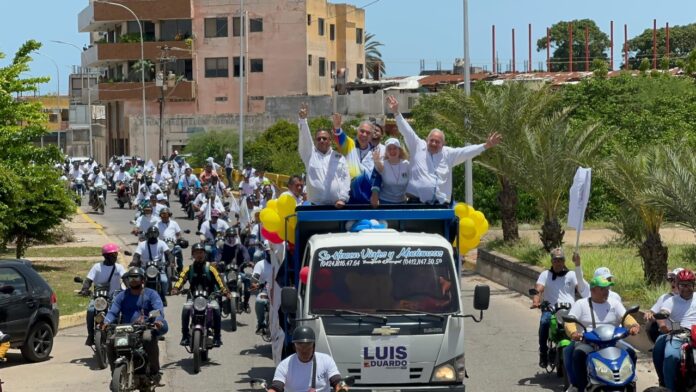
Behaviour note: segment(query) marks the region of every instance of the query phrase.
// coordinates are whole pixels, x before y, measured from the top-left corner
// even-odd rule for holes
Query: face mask
[[[148,243],[150,244],[154,244],[158,243],[158,238],[148,238]]]
[[[112,266],[115,264],[117,257],[116,255],[112,256],[113,255],[106,255],[103,264],[107,266]]]
[[[567,268],[563,267],[565,268],[561,271],[557,273],[551,267],[549,271],[551,272],[552,276],[552,280],[556,280],[557,277],[563,277],[569,272]]]

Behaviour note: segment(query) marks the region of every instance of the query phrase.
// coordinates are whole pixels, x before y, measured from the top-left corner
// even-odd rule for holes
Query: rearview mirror
[[[296,313],[297,309],[297,290],[293,287],[284,287],[281,291],[281,307],[282,311],[286,314],[292,314]]]
[[[476,285],[474,293],[474,309],[483,311],[489,309],[490,295],[490,287],[487,285]]]
[[[81,277],[77,276],[75,276],[74,279],[73,279],[75,283],[83,283],[83,279]]]
[[[528,292],[530,296],[534,296],[539,294],[538,290],[534,288],[530,288]]]
[[[133,253],[127,250],[125,252],[124,250],[124,255],[128,256],[132,256],[133,254]]]

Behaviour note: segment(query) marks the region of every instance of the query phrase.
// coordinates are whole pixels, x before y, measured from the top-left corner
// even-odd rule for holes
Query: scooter
[[[567,322],[573,322],[582,327],[584,331],[582,341],[596,349],[587,356],[586,363],[589,381],[587,388],[587,392],[607,391],[605,390],[636,392],[636,380],[635,365],[625,349],[617,347],[617,343],[629,335],[629,331],[621,326],[601,325],[591,331],[587,332],[587,328],[573,315],[564,315],[563,320]],[[638,312],[640,306],[633,306],[627,310],[621,321],[622,325],[626,318],[630,314]]]
[[[566,303],[560,303],[552,306],[548,301],[543,301],[540,308],[542,312],[551,312],[551,317],[549,329],[549,337],[547,343],[548,350],[547,355],[548,364],[546,368],[547,373],[553,373],[555,369],[557,377],[564,379],[564,389],[569,388],[569,381],[565,371],[563,355],[563,350],[571,343],[566,334],[563,327],[563,316],[567,315],[572,304]],[[531,296],[537,295],[538,291],[533,288],[528,291]]]
[[[696,392],[696,325],[692,325],[690,329],[682,328],[679,323],[669,318],[668,314],[662,313],[658,313],[654,315],[656,320],[670,320],[672,323],[672,330],[669,334],[668,339],[677,339],[682,343],[680,349],[680,365],[677,373],[676,388],[677,392]]]

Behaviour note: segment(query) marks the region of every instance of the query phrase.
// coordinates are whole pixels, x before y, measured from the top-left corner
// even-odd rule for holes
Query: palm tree
[[[382,59],[382,55],[378,48],[385,45],[378,41],[374,40],[375,34],[366,32],[364,44],[365,54],[365,64],[367,71],[367,73],[371,79],[376,79],[377,75],[375,71],[378,65],[379,69],[379,75],[386,75],[386,70],[385,65]]]
[[[622,235],[625,241],[637,246],[643,263],[645,281],[652,284],[662,283],[667,266],[668,248],[662,243],[659,231],[664,218],[664,211],[653,205],[650,200],[651,189],[653,185],[650,175],[650,170],[655,163],[656,154],[655,149],[635,155],[623,150],[615,151],[613,156],[599,169],[599,174],[616,193],[622,201],[619,212],[617,229]]]
[[[694,196],[696,192],[696,158],[691,154],[691,150],[682,148],[687,143],[679,143],[677,147],[663,146],[659,147],[650,162],[649,173],[652,185],[649,191],[650,202],[656,207],[664,210],[670,220],[680,223],[696,232],[696,200]]]

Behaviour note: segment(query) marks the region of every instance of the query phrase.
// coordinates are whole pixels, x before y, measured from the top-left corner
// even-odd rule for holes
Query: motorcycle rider
[[[157,221],[157,216],[153,214],[153,207],[148,204],[142,207],[142,213],[137,219],[134,224],[135,226],[132,231],[133,234],[140,237],[152,226],[156,225]]]
[[[167,307],[167,302],[165,294],[169,291],[169,281],[163,264],[172,259],[171,253],[168,248],[167,244],[163,241],[159,239],[159,230],[156,226],[152,226],[147,230],[145,235],[146,239],[138,244],[132,260],[130,266],[144,267],[148,261],[156,260],[160,260],[160,276],[161,290],[160,294],[163,305]]]
[[[92,185],[93,187],[104,186],[102,191],[104,198],[104,202],[106,206],[106,195],[107,181],[105,175],[101,171],[98,166],[93,168],[93,172],[89,175],[88,180]],[[90,192],[90,202],[93,203],[97,196],[95,192]]]
[[[211,210],[210,220],[207,220],[202,224],[200,229],[202,242],[212,245],[211,261],[216,262],[217,260],[218,250],[216,244],[218,233],[225,233],[229,226],[227,222],[219,218],[221,214],[217,209]]]
[[[676,389],[676,379],[680,363],[680,350],[685,341],[675,336],[668,335],[671,329],[666,320],[657,320],[662,335],[657,339],[653,348],[653,361],[660,383],[672,391]],[[666,314],[682,328],[691,329],[696,323],[696,302],[693,297],[696,277],[690,269],[684,269],[675,276],[679,293],[665,300],[661,307],[660,312]]]
[[[199,213],[199,220],[203,220],[207,219],[208,213],[208,209],[213,210],[217,210],[223,218],[226,216],[226,213],[224,205],[220,199],[216,195],[214,191],[208,190],[207,200],[200,206]]]
[[[590,282],[590,297],[576,300],[568,314],[577,318],[583,325],[587,326],[586,332],[591,331],[598,326],[603,325],[619,326],[626,310],[622,303],[609,298],[609,287],[615,285],[602,276],[596,276]],[[587,384],[587,367],[586,362],[588,354],[595,350],[592,346],[581,342],[582,334],[575,323],[565,323],[564,327],[567,334],[573,342],[564,349],[565,368],[570,382],[578,391],[584,391]],[[640,326],[632,316],[628,314],[623,324],[629,331],[629,335],[635,335],[640,332]],[[636,355],[633,349],[625,347],[635,366],[636,360]]]
[[[218,176],[212,176],[210,179],[209,191],[213,191],[219,199],[221,199],[227,196],[227,192],[223,183],[220,181]]]
[[[220,261],[220,271],[225,271],[226,264],[234,263],[237,267],[242,279],[244,286],[244,295],[242,305],[243,310],[249,310],[250,286],[250,277],[243,273],[243,269],[245,264],[250,262],[247,248],[241,243],[238,231],[238,227],[231,227],[225,230],[225,240],[221,254]]]
[[[206,256],[205,247],[199,243],[193,245],[191,250],[193,259],[193,264],[185,267],[174,286],[171,294],[176,295],[181,287],[188,281],[192,290],[200,286],[210,294],[218,291],[229,299],[231,299],[231,295],[222,281],[214,265],[206,261]],[[221,320],[220,305],[215,297],[209,296],[209,305],[213,310],[214,347],[219,347],[222,345],[221,338]],[[182,339],[180,343],[183,346],[190,346],[190,332],[189,327],[193,302],[193,298],[189,296],[182,310]]]
[[[273,280],[273,273],[270,256],[270,250],[267,241],[263,242],[263,249],[258,249],[254,255],[254,268],[252,276],[254,281],[251,285],[251,291],[258,291],[260,286],[263,285],[262,292],[268,293],[268,289],[267,284],[270,284]],[[256,334],[260,334],[265,328],[269,328],[269,326],[265,324],[265,312],[269,311],[269,301],[267,298],[261,299],[257,293],[255,304],[255,312],[257,319]]]
[[[185,204],[189,187],[192,186],[196,189],[200,189],[201,184],[195,174],[192,173],[192,168],[187,166],[185,169],[185,173],[179,181],[178,186],[180,201],[182,208]]]
[[[533,298],[532,309],[541,307],[542,296],[545,301],[549,302],[552,306],[563,303],[571,304],[575,302],[575,292],[582,292],[579,282],[582,282],[582,273],[580,257],[576,252],[573,256],[573,261],[575,264],[575,271],[569,271],[565,265],[565,256],[562,248],[556,248],[551,250],[550,254],[551,258],[551,268],[542,272],[536,282],[535,289],[539,292]],[[548,352],[547,342],[549,335],[549,329],[552,313],[549,311],[543,311],[541,315],[538,336],[539,334],[539,366],[545,368],[549,362],[547,356]]]
[[[656,341],[660,334],[659,327],[654,317],[654,314],[659,312],[664,302],[669,298],[676,295],[679,295],[679,289],[676,281],[676,277],[684,268],[675,268],[675,269],[667,273],[666,279],[670,283],[671,291],[660,296],[650,310],[646,311],[644,315],[645,320],[648,325],[647,330],[648,330],[648,334],[652,342],[656,342]],[[669,327],[671,324],[668,319],[666,322]]]
[[[124,165],[120,165],[118,170],[114,175],[113,180],[116,185],[131,183],[132,179],[131,175],[126,171],[126,167]]]
[[[68,173],[68,177],[70,180],[71,184],[71,188],[74,192],[75,191],[77,187],[75,180],[79,178],[82,179],[84,178],[84,172],[80,169],[78,161],[74,161],[76,162],[73,162],[73,166],[72,170]]]
[[[177,266],[177,273],[181,272],[183,268],[183,253],[181,248],[178,244],[178,242],[181,238],[181,229],[177,222],[171,219],[172,214],[169,208],[166,207],[161,209],[159,214],[160,220],[155,224],[160,234],[158,239],[163,240],[170,238],[175,240],[175,245],[172,252],[176,260]]]
[[[79,294],[85,296],[89,296],[92,283],[95,282],[95,286],[104,286],[109,285],[109,289],[108,296],[113,297],[114,293],[122,289],[121,281],[126,272],[125,268],[117,262],[119,250],[119,246],[114,243],[107,243],[102,248],[103,261],[93,265],[83,282],[83,285]],[[94,320],[95,316],[94,299],[92,298],[88,304],[86,316],[87,332],[87,338],[84,345],[90,346],[94,346]]]
[[[163,208],[168,208],[168,202],[167,197],[162,193],[160,193],[156,195],[151,195],[151,204],[153,201],[153,196],[154,198],[154,214],[159,215]]]
[[[213,167],[213,163],[207,162],[204,167],[203,173],[202,171],[199,178],[202,184],[209,183],[212,177],[215,176],[217,177],[217,173],[215,171]]]
[[[614,277],[608,267],[598,267],[594,272],[593,277],[602,276],[612,283]],[[587,282],[582,281],[578,283],[580,283],[582,287],[580,292],[581,292],[582,297],[590,297],[590,288]],[[609,299],[619,302],[623,302],[621,296],[613,290],[609,289]]]
[[[323,392],[336,391],[340,389],[349,390],[342,378],[332,357],[326,354],[315,351],[315,333],[309,326],[298,326],[294,330],[292,335],[295,353],[286,358],[278,364],[269,391],[278,392],[302,392],[307,391],[310,385],[310,391]],[[316,375],[313,381],[312,375]]]
[[[141,267],[130,267],[125,276],[128,288],[116,295],[102,325],[102,329],[106,330],[108,325],[120,319],[123,323],[131,323],[142,322],[151,311],[157,310],[161,313],[154,322],[155,326],[154,336],[143,334],[143,347],[148,356],[150,373],[157,384],[161,378],[160,370],[158,341],[157,337],[165,335],[168,330],[168,325],[165,319],[163,305],[158,294],[154,290],[144,287],[145,273]],[[113,346],[113,339],[110,338],[107,353],[111,367],[116,360]]]
[[[145,193],[147,197],[150,197],[150,195],[156,195],[162,192],[158,184],[154,182],[153,181],[153,177],[150,175],[146,175],[145,178],[145,183],[140,186],[140,187],[141,192],[143,188],[147,189]]]

